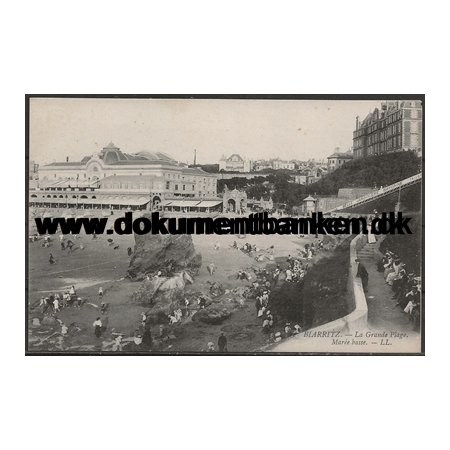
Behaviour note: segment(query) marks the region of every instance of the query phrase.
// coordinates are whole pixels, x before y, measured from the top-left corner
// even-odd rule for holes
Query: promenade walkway
[[[379,252],[379,248],[384,236],[377,236],[376,243],[367,243],[363,248],[358,251],[358,257],[366,268],[369,275],[368,286],[368,291],[366,294],[366,298],[368,306],[368,323],[370,328],[374,330],[388,330],[407,331],[411,336],[414,332],[412,330],[413,326],[408,317],[401,309],[392,298],[393,294],[391,287],[385,283],[383,272],[378,272],[376,266],[378,259],[381,255]]]

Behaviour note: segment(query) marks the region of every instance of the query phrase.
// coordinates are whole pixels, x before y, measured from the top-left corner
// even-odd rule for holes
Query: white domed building
[[[72,162],[67,159],[63,162],[56,162],[40,167],[39,174],[39,188],[30,192],[30,206],[65,207],[79,207],[97,209],[163,209],[167,206],[167,211],[189,211],[191,206],[199,206],[202,202],[210,208],[214,206],[221,207],[221,202],[217,195],[217,175],[206,172],[198,168],[190,168],[185,164],[178,162],[167,154],[160,152],[142,151],[134,154],[126,153],[112,143],[98,152],[85,157],[80,161]],[[201,211],[201,207],[196,211]]]

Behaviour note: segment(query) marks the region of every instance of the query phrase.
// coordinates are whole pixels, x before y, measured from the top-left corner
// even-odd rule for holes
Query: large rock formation
[[[201,265],[201,255],[195,252],[191,235],[160,235],[147,234],[143,235],[135,235],[135,246],[128,270],[128,276],[132,278],[138,278],[148,273],[154,273],[160,271],[166,271],[171,273],[186,270],[192,273],[196,273]]]
[[[212,306],[204,309],[201,309],[192,316],[192,321],[200,321],[209,324],[220,324],[231,316],[231,312],[226,308],[218,306]]]

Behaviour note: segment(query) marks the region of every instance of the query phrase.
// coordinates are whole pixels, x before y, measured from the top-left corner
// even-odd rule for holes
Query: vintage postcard
[[[382,354],[423,355],[425,351],[424,320],[424,96],[300,96],[113,96],[27,95],[26,152],[27,259],[26,348],[27,355],[187,355],[227,355]]]

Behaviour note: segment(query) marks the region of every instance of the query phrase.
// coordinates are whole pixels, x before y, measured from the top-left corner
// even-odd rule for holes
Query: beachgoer
[[[147,348],[151,348],[152,344],[152,338],[150,326],[149,324],[146,324],[144,330],[142,341],[143,346]]]
[[[368,280],[368,273],[365,267],[360,261],[358,258],[354,261],[358,263],[357,273],[356,276],[360,278],[361,278],[363,289],[366,293],[367,292]]]
[[[218,340],[218,346],[219,352],[227,352],[227,339],[223,332],[221,332],[219,337]]]
[[[94,332],[95,336],[98,338],[100,338],[102,333],[102,322],[100,317],[96,317],[98,318],[93,322]]]

